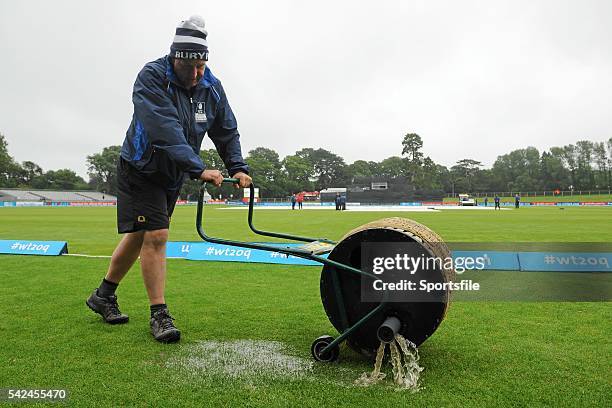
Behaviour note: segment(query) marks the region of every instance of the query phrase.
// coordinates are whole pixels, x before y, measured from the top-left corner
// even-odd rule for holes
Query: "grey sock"
[[[98,296],[105,297],[109,297],[115,294],[116,288],[117,290],[118,285],[117,283],[111,282],[105,279],[104,278],[101,284],[97,290]]]
[[[159,304],[151,305],[150,308],[151,313],[151,317],[158,311],[162,309],[166,309],[167,307],[168,306],[164,303],[165,304]]]

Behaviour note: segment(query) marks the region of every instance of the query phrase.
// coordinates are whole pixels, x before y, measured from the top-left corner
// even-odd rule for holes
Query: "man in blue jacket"
[[[217,186],[221,185],[224,176],[218,169],[207,169],[198,154],[205,134],[211,138],[231,177],[238,179],[237,187],[247,188],[252,182],[242,155],[236,121],[220,82],[206,66],[208,55],[207,33],[202,17],[193,16],[178,25],[169,55],[149,63],[140,71],[134,85],[133,94],[134,114],[121,151],[118,168],[118,191],[117,212],[118,232],[124,235],[113,254],[108,271],[101,284],[85,302],[95,312],[101,314],[105,322],[112,324],[126,323],[129,317],[119,311],[115,289],[140,255],[141,269],[150,304],[151,317],[150,322],[151,332],[156,340],[163,342],[174,342],[180,340],[180,331],[175,327],[164,298],[166,269],[166,246],[171,216],[185,176],[209,182]]]
[[[515,208],[518,209],[519,207],[520,201],[520,197],[518,193],[516,194],[515,195]]]

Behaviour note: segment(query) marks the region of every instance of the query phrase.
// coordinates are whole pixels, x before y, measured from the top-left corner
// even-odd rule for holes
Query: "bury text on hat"
[[[206,60],[208,52],[202,52],[186,51],[176,50],[174,56],[175,58],[182,59],[197,59]]]

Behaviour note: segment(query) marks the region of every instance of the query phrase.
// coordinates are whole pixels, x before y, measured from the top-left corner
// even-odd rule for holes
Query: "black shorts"
[[[169,191],[156,184],[134,168],[121,157],[118,164],[117,181],[118,185],[117,204],[117,225],[119,233],[128,233],[143,230],[149,231],[169,228],[170,221],[180,190]]]

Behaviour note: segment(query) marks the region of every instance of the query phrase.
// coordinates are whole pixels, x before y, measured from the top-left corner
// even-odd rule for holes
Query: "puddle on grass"
[[[248,340],[235,340],[233,341],[201,341],[186,347],[182,355],[171,358],[165,365],[170,368],[179,368],[199,377],[219,377],[245,381],[251,383],[271,379],[282,379],[289,380],[302,379],[311,374],[314,364],[311,360],[290,355],[286,353],[286,347],[283,343],[274,341]]]
[[[355,362],[345,361],[346,365],[334,363],[315,363],[311,357],[298,357],[290,354],[290,349],[282,342],[244,339],[229,341],[200,341],[183,347],[180,353],[169,358],[164,365],[181,373],[182,380],[197,381],[209,379],[236,381],[244,383],[248,387],[266,384],[269,380],[294,381],[313,381],[331,384],[341,387],[364,387],[376,385],[395,390],[410,390],[414,392],[419,390],[419,374],[423,369],[418,364],[418,352],[414,346],[403,338],[396,338],[397,345],[392,343],[395,349],[389,360],[392,364],[392,381],[384,381],[386,375],[383,371],[383,359],[385,355],[384,342],[378,350],[373,373],[364,373],[356,380],[357,375],[364,368],[355,366]]]

